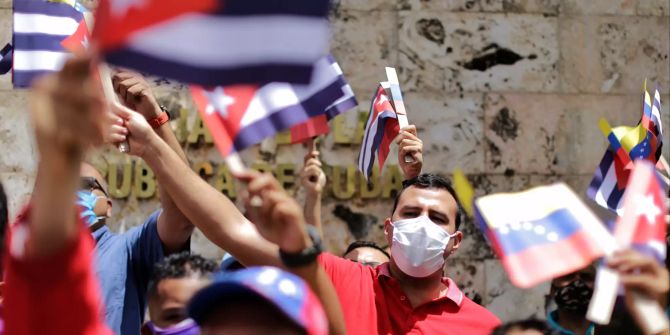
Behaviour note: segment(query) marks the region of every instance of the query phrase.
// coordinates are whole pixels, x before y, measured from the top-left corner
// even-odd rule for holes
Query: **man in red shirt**
[[[5,283],[3,307],[6,334],[18,335],[59,334],[84,335],[106,335],[112,333],[104,324],[99,286],[92,265],[94,243],[88,228],[80,218],[74,206],[76,192],[79,187],[79,168],[86,149],[96,142],[100,142],[105,121],[104,102],[90,75],[91,59],[83,57],[69,60],[58,74],[45,77],[35,86],[31,97],[33,122],[37,147],[40,154],[37,177],[31,203],[18,218],[15,224],[9,227],[4,251]]]
[[[453,281],[442,276],[445,259],[458,249],[463,235],[458,230],[460,210],[453,191],[446,180],[434,175],[416,176],[421,172],[422,158],[422,142],[418,139],[414,126],[402,130],[398,141],[401,166],[406,178],[413,179],[398,196],[391,217],[385,221],[385,233],[392,250],[391,261],[374,269],[327,254],[322,254],[317,260],[333,282],[344,311],[348,334],[392,334],[419,333],[463,335],[489,334],[500,322],[496,317],[464,296]],[[229,199],[204,181],[179,159],[177,155],[159,141],[146,138],[150,133],[126,115],[131,143],[135,137],[142,144],[135,152],[152,166],[162,185],[190,221],[200,228],[208,239],[229,252],[245,266],[268,265],[294,269],[312,265],[320,251],[313,234],[309,234],[302,214],[296,201],[285,193],[273,175],[250,172],[236,176],[248,185],[247,212],[251,220],[247,220]],[[406,164],[404,158],[408,154],[414,156],[412,162]]]

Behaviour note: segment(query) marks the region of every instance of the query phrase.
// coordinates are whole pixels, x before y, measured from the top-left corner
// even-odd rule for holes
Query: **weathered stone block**
[[[635,15],[637,0],[593,0],[589,1],[571,0],[566,0],[561,2],[561,7],[560,9],[561,15],[600,15],[604,14],[609,15]]]
[[[480,149],[483,144],[483,134],[482,123],[484,118],[483,111],[483,94],[468,94],[464,96],[435,94],[424,94],[417,92],[410,92],[404,96],[408,111],[408,117],[411,124],[417,125],[419,135],[423,142],[424,148],[424,164],[423,171],[449,174],[456,168],[460,168],[471,173],[479,173],[484,171],[484,151]]]
[[[364,10],[394,10],[396,6],[396,0],[332,0],[331,3],[331,10],[336,11],[343,9]]]
[[[670,2],[663,0],[638,0],[637,9],[637,14],[641,16],[670,16]]]
[[[391,11],[357,11],[343,10],[335,13],[331,16],[333,37],[331,43],[331,51],[340,65],[345,76],[359,99],[364,100],[371,96],[378,82],[386,80],[384,66],[395,66],[397,61],[397,40],[395,32],[396,26],[396,14]]]
[[[435,12],[420,11],[401,11],[400,15],[399,38],[399,51],[406,56],[400,58],[402,68],[413,73],[405,78],[416,78],[404,83],[409,90],[422,89],[427,86],[438,91],[445,90],[449,92],[480,91],[518,91],[541,92],[556,91],[558,82],[558,47],[557,20],[536,15],[513,15]],[[445,85],[435,85],[440,75],[433,73],[438,69],[444,69]]]
[[[4,47],[6,43],[10,43],[12,40],[13,25],[12,13],[12,9],[2,9],[2,2],[0,2],[0,50]],[[0,91],[5,90],[12,90],[11,77],[11,72],[4,75],[0,75]]]
[[[2,121],[0,123],[0,142],[4,149],[2,155],[0,155],[0,172],[13,172],[31,174],[35,172],[36,164],[36,155],[33,144],[33,135],[31,127],[30,114],[28,108],[28,91],[0,91],[0,117]]]
[[[504,0],[503,5],[504,12],[538,13],[541,13],[547,15],[557,15],[561,4],[561,0]]]
[[[571,17],[561,18],[560,44],[561,48],[561,77],[562,87],[565,92],[602,93],[638,93],[645,77],[652,82],[659,82],[662,87],[670,87],[670,35],[670,17],[624,17],[604,16],[602,17]]]
[[[549,291],[549,283],[544,283],[529,289],[520,289],[511,284],[499,260],[485,260],[486,286],[486,293],[484,297],[484,303],[486,307],[500,318],[503,322],[534,317],[543,319],[545,316],[545,297]]]
[[[487,97],[485,109],[485,136],[487,140],[487,171],[501,173],[510,168],[518,173],[557,174],[592,174],[607,146],[605,138],[599,130],[597,121],[604,116],[612,126],[625,125],[635,125],[640,118],[641,96],[549,95],[518,95],[512,94],[500,95],[492,94]]]

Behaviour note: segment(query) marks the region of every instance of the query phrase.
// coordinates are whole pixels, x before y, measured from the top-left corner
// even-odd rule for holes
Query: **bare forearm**
[[[172,197],[176,205],[187,218],[193,223],[215,244],[232,254],[245,265],[279,265],[276,246],[267,241],[260,236],[251,222],[247,221],[233,203],[224,195],[213,188],[192,171],[166,143],[157,138],[148,145],[147,151],[143,157],[156,174],[162,186]]]
[[[311,288],[321,301],[329,321],[329,334],[346,334],[346,329],[343,315],[339,300],[334,287],[330,279],[320,265],[316,261],[311,264],[303,267],[288,269],[290,271],[299,276],[309,284]]]
[[[185,216],[174,202],[170,193],[162,187],[163,181],[160,177],[158,179],[160,200],[163,212],[159,218],[159,234],[164,244],[168,250],[174,251],[181,247],[189,238],[193,230],[193,226],[186,216]],[[187,163],[187,159],[168,122],[157,128],[155,132],[179,158],[182,162]]]
[[[75,203],[75,193],[78,187],[78,179],[81,160],[81,154],[77,153],[68,156],[63,154],[53,152],[43,154],[38,165],[38,171],[31,204],[30,242],[31,244],[29,250],[36,256],[46,255],[60,249],[68,241],[76,237],[77,231],[77,223]]]

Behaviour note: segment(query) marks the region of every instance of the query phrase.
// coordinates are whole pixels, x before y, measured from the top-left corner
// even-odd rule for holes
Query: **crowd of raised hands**
[[[35,142],[39,154],[38,173],[31,201],[8,231],[4,270],[3,306],[5,334],[139,334],[189,334],[388,334],[411,333],[436,334],[566,334],[575,330],[600,334],[615,334],[615,330],[599,330],[584,319],[584,306],[593,290],[594,278],[583,275],[555,279],[551,289],[559,310],[550,322],[528,320],[502,325],[492,313],[468,299],[443,272],[445,258],[457,251],[463,236],[459,229],[461,209],[448,182],[437,175],[422,174],[423,144],[414,125],[402,129],[397,139],[399,163],[406,182],[384,226],[387,248],[359,241],[348,249],[343,258],[322,252],[321,198],[327,182],[315,145],[309,147],[299,179],[306,196],[303,205],[286,192],[272,174],[247,170],[233,175],[245,187],[242,210],[191,170],[169,123],[160,122],[163,112],[144,77],[129,71],[117,71],[111,79],[120,103],[107,100],[96,77],[93,59],[82,54],[67,61],[61,71],[44,77],[34,85],[30,100]],[[118,235],[118,242],[105,242],[115,236],[99,223],[111,219],[112,200],[106,197],[105,183],[98,172],[84,173],[86,155],[97,147],[127,142],[130,154],[142,158],[154,172],[160,186],[161,210],[136,230]],[[643,292],[667,306],[670,280],[667,269],[637,251],[623,250],[607,260],[607,265],[619,273],[626,292]],[[216,263],[188,252],[192,228],[198,227],[208,239],[232,255],[244,270],[221,271]],[[82,190],[93,194],[91,205],[82,209]],[[94,178],[97,186],[82,187],[82,177]],[[586,292],[577,303],[566,298],[577,291]],[[428,263],[440,266],[426,275],[411,275],[429,269]],[[116,262],[122,262],[122,273],[113,273]],[[443,246],[438,251],[422,250],[439,244]],[[148,306],[151,321],[145,322],[144,311]],[[85,212],[93,218],[90,224],[84,224]],[[61,304],[64,310],[52,310]]]

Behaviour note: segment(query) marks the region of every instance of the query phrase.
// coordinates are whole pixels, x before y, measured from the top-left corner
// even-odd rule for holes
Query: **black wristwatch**
[[[283,264],[289,268],[305,266],[313,263],[323,250],[320,235],[315,227],[308,225],[307,227],[307,231],[313,243],[311,247],[306,248],[299,252],[295,253],[288,253],[280,249],[279,252],[280,258]]]

